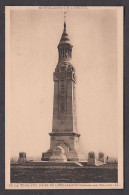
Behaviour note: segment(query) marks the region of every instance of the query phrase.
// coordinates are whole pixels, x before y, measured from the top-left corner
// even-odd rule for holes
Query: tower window
[[[65,58],[67,58],[67,49],[65,49]]]
[[[64,110],[65,105],[64,104],[64,100],[61,100],[61,110]]]
[[[63,50],[61,48],[61,57],[63,57]]]
[[[61,93],[64,94],[64,85],[61,85]]]
[[[65,71],[65,67],[61,67],[61,71]]]
[[[69,48],[68,50],[68,58],[69,56]]]

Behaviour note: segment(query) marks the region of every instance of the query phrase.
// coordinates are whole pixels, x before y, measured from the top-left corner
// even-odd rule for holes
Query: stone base
[[[41,161],[49,161],[50,158],[53,154],[52,150],[49,149],[46,153],[42,153],[42,156]]]
[[[86,161],[86,158],[84,154],[79,151],[73,150],[75,151],[70,151],[67,157],[67,160],[70,161],[74,161],[81,162]]]
[[[67,162],[67,157],[64,155],[52,155],[49,159],[49,161],[54,162]]]
[[[42,153],[42,157],[41,160],[44,161],[54,161],[52,162],[56,161],[61,162],[71,161],[82,162],[86,161],[86,158],[84,154],[79,151],[74,151],[76,150],[72,151],[69,151],[68,155],[63,155],[66,156],[66,160],[64,156],[64,160],[60,155],[55,156],[54,154],[53,156],[53,152],[52,150],[48,150],[46,153]]]

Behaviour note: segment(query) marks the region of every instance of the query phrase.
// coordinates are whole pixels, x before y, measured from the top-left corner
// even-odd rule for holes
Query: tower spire
[[[70,40],[68,34],[66,30],[66,16],[67,12],[64,12],[64,28],[60,41],[58,46],[59,56],[59,61],[67,61],[71,60],[72,56],[72,47],[73,47],[70,42]]]

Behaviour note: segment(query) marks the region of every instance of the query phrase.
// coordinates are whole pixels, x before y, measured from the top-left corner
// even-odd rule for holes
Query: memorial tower
[[[76,105],[76,78],[75,69],[73,65],[71,64],[72,54],[72,45],[70,42],[70,40],[66,30],[66,23],[64,20],[64,29],[58,47],[58,54],[59,56],[57,65],[53,74],[54,88],[53,114],[53,118],[52,131],[53,132],[49,133],[50,137],[50,148],[46,153],[42,153],[42,159],[40,160],[53,161],[63,162],[70,161],[84,161],[85,159],[84,155],[80,152],[79,143],[79,139],[80,135],[77,128]]]

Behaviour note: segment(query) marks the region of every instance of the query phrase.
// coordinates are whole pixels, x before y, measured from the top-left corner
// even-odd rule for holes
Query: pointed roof
[[[66,22],[64,22],[64,28],[62,36],[60,40],[60,41],[59,45],[68,44],[72,46],[70,42],[69,36],[68,35],[66,31]]]

